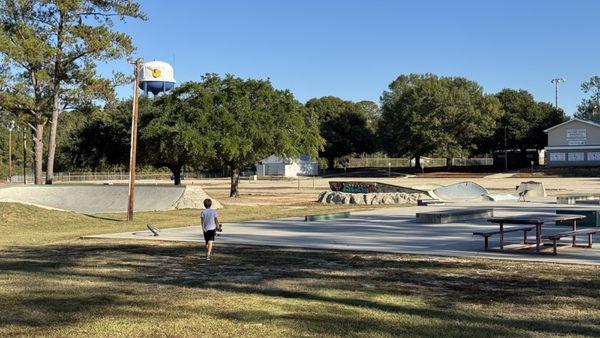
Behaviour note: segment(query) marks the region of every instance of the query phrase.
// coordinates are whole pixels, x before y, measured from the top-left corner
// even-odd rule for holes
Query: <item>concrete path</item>
[[[218,243],[301,247],[308,248],[354,250],[449,256],[487,257],[487,258],[586,264],[600,264],[600,249],[567,248],[560,250],[557,256],[528,253],[483,252],[483,238],[471,236],[473,231],[485,229],[497,229],[496,225],[486,224],[485,220],[447,224],[419,224],[415,222],[415,212],[472,207],[473,203],[458,203],[440,207],[413,207],[382,209],[353,213],[350,218],[321,222],[304,222],[302,218],[293,218],[224,224],[224,233],[216,239]],[[559,205],[548,203],[524,203],[508,202],[477,202],[477,207],[493,207],[496,216],[554,214],[556,208],[581,209],[591,207]],[[134,239],[203,242],[201,230],[196,226],[178,228],[164,229],[159,237],[154,237],[147,231],[89,236],[85,238]],[[518,243],[522,238],[522,232],[505,234],[507,242]],[[544,225],[543,229],[544,233],[568,230],[566,226]],[[497,246],[497,235],[490,240],[491,247]],[[533,240],[534,233],[530,233],[530,239]]]

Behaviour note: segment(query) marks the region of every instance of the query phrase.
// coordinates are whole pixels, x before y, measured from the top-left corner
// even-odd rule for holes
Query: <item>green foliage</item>
[[[237,196],[237,181],[240,169],[273,154],[282,157],[298,157],[301,153],[316,157],[323,142],[319,134],[317,116],[294,99],[290,91],[274,89],[270,82],[261,80],[245,80],[228,75],[223,78],[216,75],[206,75],[201,82],[184,83],[172,92],[154,99],[140,97],[138,163],[170,168],[177,179],[182,167],[186,165],[205,168],[229,166],[232,173],[232,195]],[[92,118],[76,131],[70,152],[75,155],[73,161],[82,165],[95,166],[127,163],[129,152],[131,101],[123,101],[92,113]]]
[[[369,153],[376,150],[376,142],[375,129],[379,119],[379,107],[374,102],[368,101],[363,101],[356,103],[349,101],[345,101],[339,98],[330,96],[319,98],[310,99],[305,106],[318,114],[320,125],[320,133],[326,142],[324,148],[319,155],[327,159],[329,168],[333,168],[336,158],[359,153]]]
[[[459,77],[440,77],[430,74],[419,75],[412,74],[400,76],[390,84],[389,91],[384,92],[382,98],[382,117],[379,130],[384,149],[390,156],[412,156],[419,157],[425,155],[449,157],[464,156],[478,149],[477,140],[491,135],[496,127],[496,120],[500,115],[500,104],[494,96],[483,94],[483,88],[475,82]]]
[[[501,103],[502,114],[497,121],[497,127],[492,137],[481,140],[481,150],[490,151],[504,149],[504,129],[506,126],[507,146],[508,149],[541,149],[547,144],[547,136],[543,131],[548,128],[564,121],[565,117],[561,109],[557,109],[548,103],[536,102],[531,94],[524,90],[505,89],[495,95]]]
[[[577,111],[574,116],[577,118],[596,121],[600,120],[600,76],[592,76],[590,80],[581,84],[581,90],[585,93],[590,95],[588,98],[584,98],[578,106]]]
[[[196,83],[185,83],[171,93],[155,99],[151,106],[141,114],[140,123],[139,153],[142,162],[158,167],[167,167],[173,172],[175,185],[180,184],[181,169],[186,165],[200,166],[210,161],[214,156],[213,142],[208,132],[208,122],[209,112],[213,110],[212,99],[209,93]]]
[[[58,135],[59,113],[99,100],[114,100],[113,81],[123,80],[122,74],[118,74],[112,79],[103,78],[96,73],[96,63],[123,58],[134,51],[130,36],[114,30],[113,19],[139,18],[144,20],[145,16],[140,10],[140,5],[131,0],[5,0],[0,3],[0,52],[3,68],[8,74],[8,82],[1,91],[3,106],[16,115],[25,115],[36,131],[36,182],[40,184],[44,126],[50,119],[51,127],[48,148],[47,175],[46,183],[52,183],[56,144]]]
[[[238,188],[239,172],[242,167],[255,163],[273,154],[283,158],[294,158],[303,153],[315,158],[323,143],[318,128],[318,119],[315,113],[298,102],[288,90],[275,90],[269,81],[249,79],[246,80],[229,75],[223,78],[213,74],[205,75],[200,85],[212,96],[212,110],[208,111],[208,133],[214,143],[214,159],[232,168],[232,179],[231,196],[239,196]]]

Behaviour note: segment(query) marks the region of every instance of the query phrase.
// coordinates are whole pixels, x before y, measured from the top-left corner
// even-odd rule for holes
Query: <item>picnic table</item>
[[[540,247],[542,244],[542,231],[541,229],[543,224],[558,221],[567,222],[571,222],[572,231],[577,231],[577,221],[587,217],[583,215],[567,214],[562,214],[560,215],[536,216],[522,216],[500,217],[494,217],[487,219],[488,222],[499,224],[500,246],[500,250],[504,251],[504,225],[508,224],[523,225],[533,225],[535,228],[536,237],[535,244],[537,253],[540,253]],[[576,236],[572,235],[572,245],[575,246]]]

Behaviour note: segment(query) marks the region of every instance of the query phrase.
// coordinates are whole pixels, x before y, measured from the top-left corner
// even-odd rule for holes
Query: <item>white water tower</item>
[[[152,92],[155,96],[159,93],[168,91],[174,88],[175,81],[173,67],[168,63],[160,61],[151,61],[143,64],[139,86],[147,96],[148,91]]]

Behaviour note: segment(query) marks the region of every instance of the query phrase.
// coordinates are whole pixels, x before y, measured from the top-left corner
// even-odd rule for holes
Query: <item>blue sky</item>
[[[550,81],[553,77],[565,77],[567,81],[561,87],[560,106],[571,115],[584,95],[579,85],[594,75],[600,75],[600,1],[554,1],[550,0],[492,1],[411,1],[391,0],[355,1],[351,0],[243,1],[143,0],[141,5],[149,17],[148,21],[132,21],[116,24],[118,29],[131,35],[137,48],[136,56],[169,62],[174,66],[176,81],[198,80],[203,73],[233,74],[241,77],[270,78],[276,88],[288,88],[303,102],[313,97],[332,95],[355,101],[367,99],[379,102],[379,97],[391,81],[401,74],[429,72],[449,76],[464,76],[481,84],[489,94],[505,88],[521,88],[530,91],[538,101],[554,102],[554,88]],[[124,61],[102,65],[101,71],[131,71]],[[121,96],[130,96],[131,88],[118,88]]]

